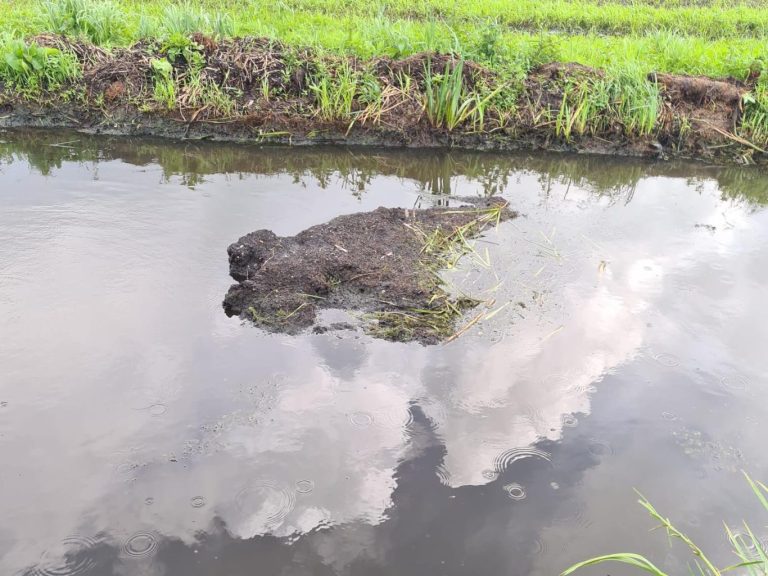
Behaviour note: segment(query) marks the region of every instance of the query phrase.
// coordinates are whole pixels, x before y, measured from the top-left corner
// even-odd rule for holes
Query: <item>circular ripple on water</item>
[[[768,539],[757,536],[756,535],[754,540],[744,529],[738,527],[732,530],[733,538],[744,551],[750,560],[756,560],[760,559],[762,554],[768,553]]]
[[[118,464],[115,469],[120,474],[127,475],[132,473],[140,468],[140,464],[136,462],[130,461],[126,461]]]
[[[731,374],[733,375],[723,376],[720,378],[720,382],[723,387],[729,390],[736,391],[745,391],[749,385],[749,381],[744,377],[738,374]]]
[[[499,474],[500,473],[495,470],[487,469],[481,472],[482,477],[487,480],[493,481],[497,478]]]
[[[529,425],[536,430],[540,427],[545,425],[546,421],[543,411],[529,405],[527,405],[522,408],[522,419]]]
[[[591,439],[588,446],[588,450],[592,455],[600,457],[605,456],[609,456],[614,454],[614,450],[609,443],[601,440],[595,439]]]
[[[359,412],[355,412],[349,415],[349,420],[352,425],[359,428],[367,428],[371,426],[374,422],[374,416],[366,412],[360,411]]]
[[[151,555],[157,550],[157,537],[153,534],[149,532],[137,532],[128,538],[123,545],[123,551],[128,555],[132,557],[146,557]]]
[[[159,416],[163,414],[167,411],[167,407],[163,404],[157,403],[159,404],[154,404],[149,407],[149,411],[151,415],[155,416]]]
[[[442,464],[437,467],[435,471],[438,478],[443,485],[447,486],[451,486],[450,478],[450,474],[443,464]]]
[[[668,421],[674,421],[678,419],[678,417],[673,413],[665,411],[661,413],[662,418]]]
[[[565,427],[572,428],[578,426],[578,419],[572,414],[564,414],[561,418],[561,424]]]
[[[656,362],[665,367],[676,367],[680,365],[680,361],[678,357],[672,354],[666,353],[658,353],[653,355],[653,358]]]
[[[427,420],[426,425],[432,430],[438,430],[444,427],[448,420],[449,413],[445,406],[439,402],[431,401],[425,398],[420,398],[418,402],[423,413]]]
[[[494,471],[499,474],[503,472],[516,461],[526,458],[539,458],[547,461],[551,461],[551,454],[542,450],[532,447],[525,448],[515,448],[506,450],[497,456],[494,460]]]
[[[91,571],[96,567],[97,563],[90,555],[92,551],[100,542],[96,539],[77,535],[73,535],[62,540],[60,549],[56,552],[46,551],[43,555],[39,564],[29,572],[29,576],[74,576]]]
[[[414,418],[410,405],[391,409],[385,409],[381,411],[381,416],[378,420],[387,426],[399,429],[407,429],[413,424]]]
[[[191,497],[190,504],[193,508],[201,508],[205,506],[207,502],[204,496],[196,496],[192,498]]]
[[[256,510],[263,518],[265,525],[269,527],[277,526],[282,523],[295,506],[295,491],[286,489],[270,481],[260,481],[240,491],[236,497],[237,505],[242,512],[248,514]]]
[[[526,498],[526,493],[524,488],[520,484],[516,483],[511,483],[504,486],[503,489],[507,493],[508,497],[514,500],[522,500]]]
[[[584,508],[579,508],[574,516],[574,518],[576,525],[583,529],[587,529],[591,527],[593,523],[588,514],[587,507],[582,507]]]
[[[312,480],[298,480],[295,484],[295,488],[297,493],[302,494],[306,494],[311,493],[314,489],[315,485]]]

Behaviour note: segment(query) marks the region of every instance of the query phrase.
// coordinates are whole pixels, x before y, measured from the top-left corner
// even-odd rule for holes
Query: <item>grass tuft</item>
[[[80,73],[80,67],[74,55],[54,48],[43,47],[33,42],[29,43],[15,39],[6,39],[0,45],[0,82],[13,86],[24,94],[34,95],[44,90],[55,90],[76,78]]]
[[[745,534],[735,533],[726,525],[725,529],[733,552],[739,562],[720,568],[716,565],[703,550],[669,520],[660,514],[648,500],[641,495],[639,502],[659,524],[656,528],[663,528],[670,539],[682,542],[693,556],[693,565],[689,567],[690,574],[702,576],[720,576],[737,569],[742,569],[751,576],[768,576],[768,556],[761,541],[748,525],[744,523]],[[645,557],[634,553],[616,553],[597,557],[575,564],[564,571],[560,576],[569,576],[585,567],[614,562],[625,564],[656,576],[669,576]],[[748,483],[764,510],[768,512],[768,486],[745,475]]]
[[[118,5],[106,0],[51,0],[43,5],[43,18],[47,31],[63,35],[87,40],[98,45],[111,45],[120,43],[126,38],[126,31],[124,23],[124,17]]]
[[[359,76],[352,68],[348,62],[344,61],[341,65],[333,69],[323,69],[317,72],[309,84],[309,89],[315,98],[316,113],[323,121],[346,120],[351,119],[356,96],[358,92]]]

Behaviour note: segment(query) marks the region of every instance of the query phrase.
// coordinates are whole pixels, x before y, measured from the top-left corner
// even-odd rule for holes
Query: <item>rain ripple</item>
[[[100,541],[96,539],[76,535],[65,538],[61,543],[61,547],[57,555],[52,551],[46,551],[43,555],[40,563],[27,573],[28,576],[74,576],[92,571],[98,565],[92,555],[93,549],[99,545]]]
[[[526,498],[526,493],[524,488],[520,484],[516,483],[511,483],[504,486],[503,489],[512,500],[522,500]]]
[[[150,556],[157,550],[157,538],[152,532],[137,532],[128,538],[123,545],[123,551],[129,556],[137,558]]]
[[[279,526],[295,507],[295,490],[288,490],[274,483],[267,481],[263,481],[243,489],[236,495],[236,502],[240,510],[247,515],[256,511],[266,527],[274,527]]]
[[[497,456],[494,460],[494,469],[497,474],[501,474],[516,461],[526,458],[538,458],[550,462],[551,460],[551,454],[542,450],[532,447],[525,448],[515,448],[506,450]]]

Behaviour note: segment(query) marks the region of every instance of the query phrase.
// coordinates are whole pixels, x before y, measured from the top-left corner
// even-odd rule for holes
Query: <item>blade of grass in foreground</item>
[[[662,571],[646,558],[640,555],[632,553],[616,553],[612,554],[596,557],[574,565],[569,568],[560,575],[563,576],[568,576],[576,571],[588,566],[596,565],[606,562],[617,562],[627,564],[633,566],[656,576],[668,576]]]
[[[728,572],[745,568],[748,576],[768,576],[768,554],[762,541],[755,534],[748,524],[744,523],[744,532],[735,532],[726,525],[725,531],[734,554],[739,558],[740,562],[722,569],[718,568],[690,538],[675,527],[670,520],[662,516],[647,499],[641,495],[639,502],[653,518],[659,522],[658,528],[664,528],[670,538],[680,540],[687,546],[693,557],[693,563],[701,576],[720,576]],[[575,564],[563,572],[560,576],[569,576],[579,569],[608,562],[617,562],[629,565],[656,576],[668,576],[645,557],[634,553],[617,553],[597,557]],[[761,482],[752,479],[748,474],[744,473],[745,478],[764,509],[768,512],[768,486]],[[689,566],[691,574],[696,571]]]

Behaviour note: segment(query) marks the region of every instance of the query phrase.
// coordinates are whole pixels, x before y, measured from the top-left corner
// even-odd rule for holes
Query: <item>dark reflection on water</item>
[[[768,316],[763,304],[768,277],[767,177],[757,170],[589,157],[320,149],[296,150],[196,143],[176,144],[40,132],[0,134],[0,513],[0,574],[189,575],[292,574],[554,574],[586,556],[620,550],[647,553],[670,571],[685,569],[648,530],[651,524],[635,503],[636,487],[702,544],[724,554],[723,521],[734,527],[755,511],[739,470],[768,478],[765,437]],[[229,284],[225,248],[234,238],[259,227],[290,235],[340,214],[378,207],[450,204],[451,195],[503,194],[524,216],[491,232],[477,246],[490,267],[469,260],[444,276],[452,286],[495,301],[500,312],[449,346],[427,348],[376,341],[354,331],[293,337],[265,334],[222,315],[219,300]],[[344,321],[344,313],[330,311],[326,322]]]
[[[67,162],[95,163],[115,159],[138,166],[160,166],[163,182],[178,176],[182,184],[192,187],[204,183],[208,175],[225,174],[236,176],[289,174],[297,184],[312,181],[322,188],[340,187],[353,193],[364,193],[375,176],[389,175],[417,182],[419,190],[429,194],[449,195],[455,192],[455,177],[472,179],[486,195],[501,193],[520,172],[536,174],[545,194],[549,194],[554,183],[573,185],[626,202],[631,200],[638,182],[644,178],[659,176],[686,178],[694,189],[705,180],[715,180],[724,198],[743,198],[758,204],[768,203],[768,184],[761,169],[754,167],[730,166],[697,166],[694,170],[687,162],[660,162],[593,156],[530,154],[507,155],[442,151],[371,151],[366,149],[310,148],[298,154],[286,154],[283,148],[228,144],[199,141],[169,146],[167,142],[119,137],[94,139],[76,133],[16,132],[11,141],[0,142],[0,159],[5,162],[21,158],[46,177]]]

